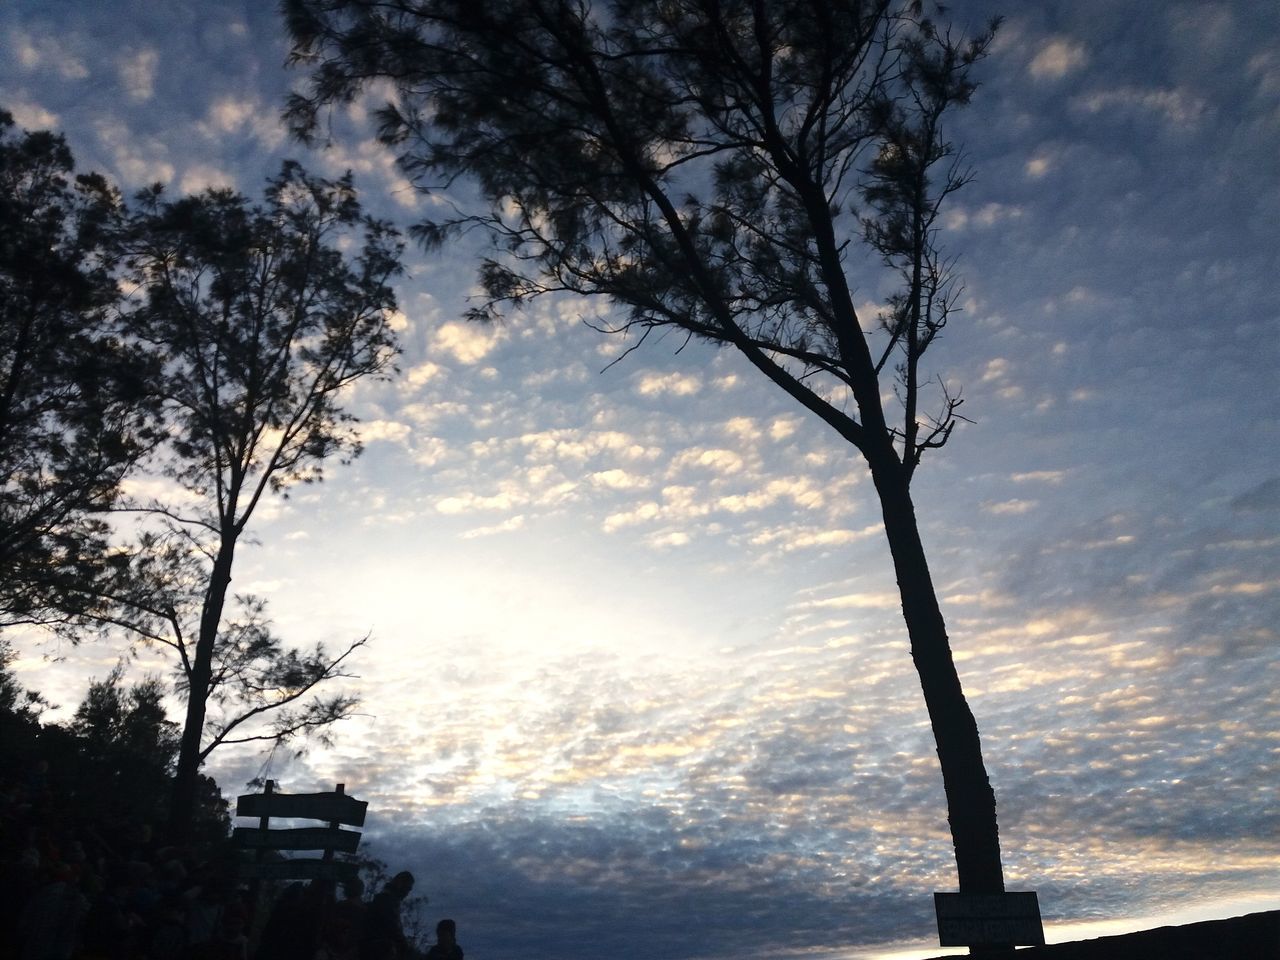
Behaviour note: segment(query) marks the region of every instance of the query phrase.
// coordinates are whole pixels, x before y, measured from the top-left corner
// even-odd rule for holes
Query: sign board
[[[342,793],[295,794],[265,793],[239,796],[237,800],[236,815],[246,817],[297,818],[312,819],[363,827],[368,803]]]
[[[940,946],[1001,946],[1044,945],[1045,941],[1036,892],[1032,891],[984,895],[934,892]]]
[[[243,879],[266,880],[331,880],[339,882],[355,876],[358,868],[356,864],[342,861],[297,858],[255,863],[240,863],[237,868],[238,876]]]
[[[332,850],[336,852],[352,853],[356,851],[361,837],[360,832],[319,827],[290,829],[262,829],[238,827],[234,831],[234,839],[242,848],[281,850]]]

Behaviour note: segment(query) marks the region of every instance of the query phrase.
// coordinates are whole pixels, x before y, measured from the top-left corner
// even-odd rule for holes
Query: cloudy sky
[[[366,706],[330,750],[275,762],[269,772],[290,792],[338,783],[370,803],[371,851],[418,874],[431,916],[454,915],[469,957],[702,958],[796,955],[850,959],[937,954],[931,891],[955,888],[941,783],[870,485],[852,451],[726,351],[655,341],[604,371],[626,346],[581,324],[604,305],[547,301],[495,328],[460,321],[472,284],[471,249],[409,256],[401,376],[355,392],[368,451],[323,484],[262,508],[236,586],[268,595],[279,631],[300,643],[374,635],[357,666]],[[930,354],[936,372],[964,388],[969,424],[922,467],[915,484],[918,512],[997,795],[1009,888],[1038,890],[1050,940],[1276,907],[1280,878],[1280,426],[1276,400],[1280,359],[1280,30],[1272,1],[1153,3],[1077,0],[999,7],[984,1],[955,5],[962,24],[1009,13],[977,99],[956,126],[979,176],[950,206],[943,238],[966,276],[965,310]],[[277,117],[289,84],[282,31],[267,3],[132,0],[68,3],[18,0],[0,6],[0,102],[24,127],[64,130],[82,167],[104,171],[128,192],[159,179],[179,192],[226,184],[253,194],[286,156],[330,176],[352,168],[370,208],[406,224],[429,212],[371,137],[362,102],[340,120],[353,134],[320,153],[290,143]],[[68,708],[119,653],[103,645],[70,650],[27,645],[22,678]],[[260,757],[227,753],[211,766],[229,794],[260,770]]]

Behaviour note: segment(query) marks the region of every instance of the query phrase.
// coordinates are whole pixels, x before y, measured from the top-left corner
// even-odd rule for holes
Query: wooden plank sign
[[[1041,945],[1045,942],[1036,892],[1007,892],[1003,894],[980,895],[934,892],[940,946],[1004,946]]]
[[[360,827],[364,825],[368,803],[342,793],[294,794],[272,793],[244,795],[237,798],[236,815],[245,817],[300,818],[320,820]]]
[[[355,863],[332,860],[298,858],[254,863],[242,863],[238,865],[237,872],[240,878],[258,880],[331,880],[338,882],[354,877],[359,869]]]
[[[257,848],[275,850],[332,850],[336,852],[353,853],[357,850],[361,836],[360,832],[323,827],[287,829],[266,829],[239,827],[234,829],[234,840],[243,848]]]
[[[255,850],[254,863],[240,863],[237,871],[240,877],[252,880],[256,898],[259,880],[344,880],[356,876],[357,865],[334,860],[335,852],[354,853],[362,836],[357,830],[341,830],[341,824],[363,826],[368,804],[346,795],[344,785],[339,783],[333,793],[281,795],[275,791],[275,781],[266,781],[263,794],[244,795],[237,798],[237,816],[259,818],[258,828],[236,827],[233,838],[241,848]],[[285,818],[304,818],[328,821],[326,826],[282,829],[270,827],[270,817]],[[267,859],[268,852],[277,850],[323,850],[323,858]]]

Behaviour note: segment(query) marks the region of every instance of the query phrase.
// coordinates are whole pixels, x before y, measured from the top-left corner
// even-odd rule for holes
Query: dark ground
[[[1205,921],[1181,926],[1168,926],[1122,935],[980,955],[986,960],[1001,960],[1012,957],[1022,960],[1280,960],[1280,910],[1256,913],[1224,920]]]

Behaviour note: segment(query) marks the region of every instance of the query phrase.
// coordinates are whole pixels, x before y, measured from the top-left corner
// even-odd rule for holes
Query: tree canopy
[[[311,176],[296,163],[286,161],[279,175],[268,182],[260,205],[231,190],[218,189],[169,201],[159,186],[140,194],[125,235],[127,277],[135,298],[126,313],[129,334],[161,359],[155,382],[164,434],[149,467],[172,482],[172,494],[134,505],[143,512],[141,547],[106,596],[115,612],[103,620],[176,651],[186,706],[170,827],[180,834],[189,818],[197,771],[210,751],[223,743],[284,740],[324,728],[349,713],[357,701],[345,692],[322,695],[316,686],[343,674],[343,661],[368,638],[359,638],[335,656],[319,644],[308,652],[286,647],[271,631],[263,599],[229,591],[236,549],[264,495],[322,479],[326,460],[353,458],[361,449],[342,395],[358,379],[388,374],[398,349],[392,323],[401,244],[395,229],[362,213],[350,176],[333,181]]]
[[[108,571],[108,526],[103,516],[117,501],[121,480],[140,458],[148,444],[150,358],[121,336],[118,308],[119,230],[124,212],[119,195],[100,175],[75,173],[72,153],[61,136],[46,131],[18,133],[11,116],[0,110],[0,626],[55,621],[93,605],[91,585]]]
[[[962,891],[987,894],[1004,888],[994,798],[982,759],[977,728],[961,688],[908,490],[922,455],[948,441],[958,419],[959,390],[927,374],[920,361],[954,313],[958,284],[935,229],[942,202],[968,179],[961,157],[946,137],[945,118],[976,90],[971,70],[987,53],[995,23],[968,37],[933,17],[922,2],[883,0],[625,0],[505,0],[481,4],[452,0],[285,0],[284,11],[294,42],[292,61],[309,72],[287,111],[295,134],[309,140],[323,135],[325,111],[362,95],[374,79],[391,83],[395,93],[379,114],[380,135],[421,190],[442,189],[463,177],[478,186],[484,205],[414,229],[427,246],[439,246],[462,229],[483,228],[494,243],[479,272],[487,297],[471,314],[491,319],[505,306],[560,292],[604,296],[618,308],[608,332],[644,335],[662,327],[736,350],[761,373],[852,445],[866,462],[878,494],[915,662],[938,747]],[[901,415],[888,416],[882,397],[897,392]]]
[[[616,3],[514,2],[487,4],[291,0],[285,7],[295,41],[294,60],[311,68],[310,87],[291,99],[289,114],[295,132],[310,140],[320,134],[323,106],[355,98],[373,76],[393,80],[398,96],[379,112],[381,134],[424,190],[472,176],[492,203],[490,210],[417,225],[415,235],[434,246],[476,223],[490,228],[499,250],[480,270],[489,299],[472,313],[481,319],[550,291],[603,294],[627,309],[622,331],[672,326],[713,342],[735,346],[764,373],[860,449],[874,447],[882,420],[878,373],[886,368],[900,380],[903,417],[890,431],[908,476],[927,449],[941,445],[953,429],[958,399],[943,385],[933,417],[916,416],[927,383],[918,362],[954,309],[956,283],[949,260],[937,249],[935,223],[941,202],[968,178],[942,127],[944,112],[967,102],[976,87],[969,70],[987,52],[991,31],[961,40],[926,16],[918,3]],[[901,281],[867,317],[853,303],[858,279],[877,297],[892,279],[867,270],[860,250],[896,271]],[[874,348],[866,333],[884,334]]]
[[[280,743],[308,733],[320,736],[355,707],[355,696],[320,686],[347,674],[349,657],[368,636],[336,651],[287,645],[271,629],[264,598],[229,591],[235,550],[263,496],[322,479],[325,463],[357,456],[361,447],[343,396],[358,379],[388,375],[398,351],[393,321],[402,243],[392,226],[363,214],[350,175],[333,181],[312,176],[292,161],[268,182],[259,204],[227,188],[170,199],[160,184],[142,192],[129,211],[116,190],[97,174],[72,177],[73,157],[61,136],[46,131],[17,135],[10,115],[0,113],[0,618],[0,625],[48,624],[78,642],[88,626],[122,630],[134,640],[165,645],[175,653],[178,692],[187,706],[177,753],[171,828],[180,835],[190,823],[199,785],[198,769],[212,750],[226,743]],[[120,675],[94,686],[77,722],[89,730],[114,730],[107,713],[121,713]],[[133,688],[134,705],[163,721],[157,680]],[[148,494],[122,495],[122,481],[135,470]],[[16,709],[19,690],[5,676],[4,702]]]

